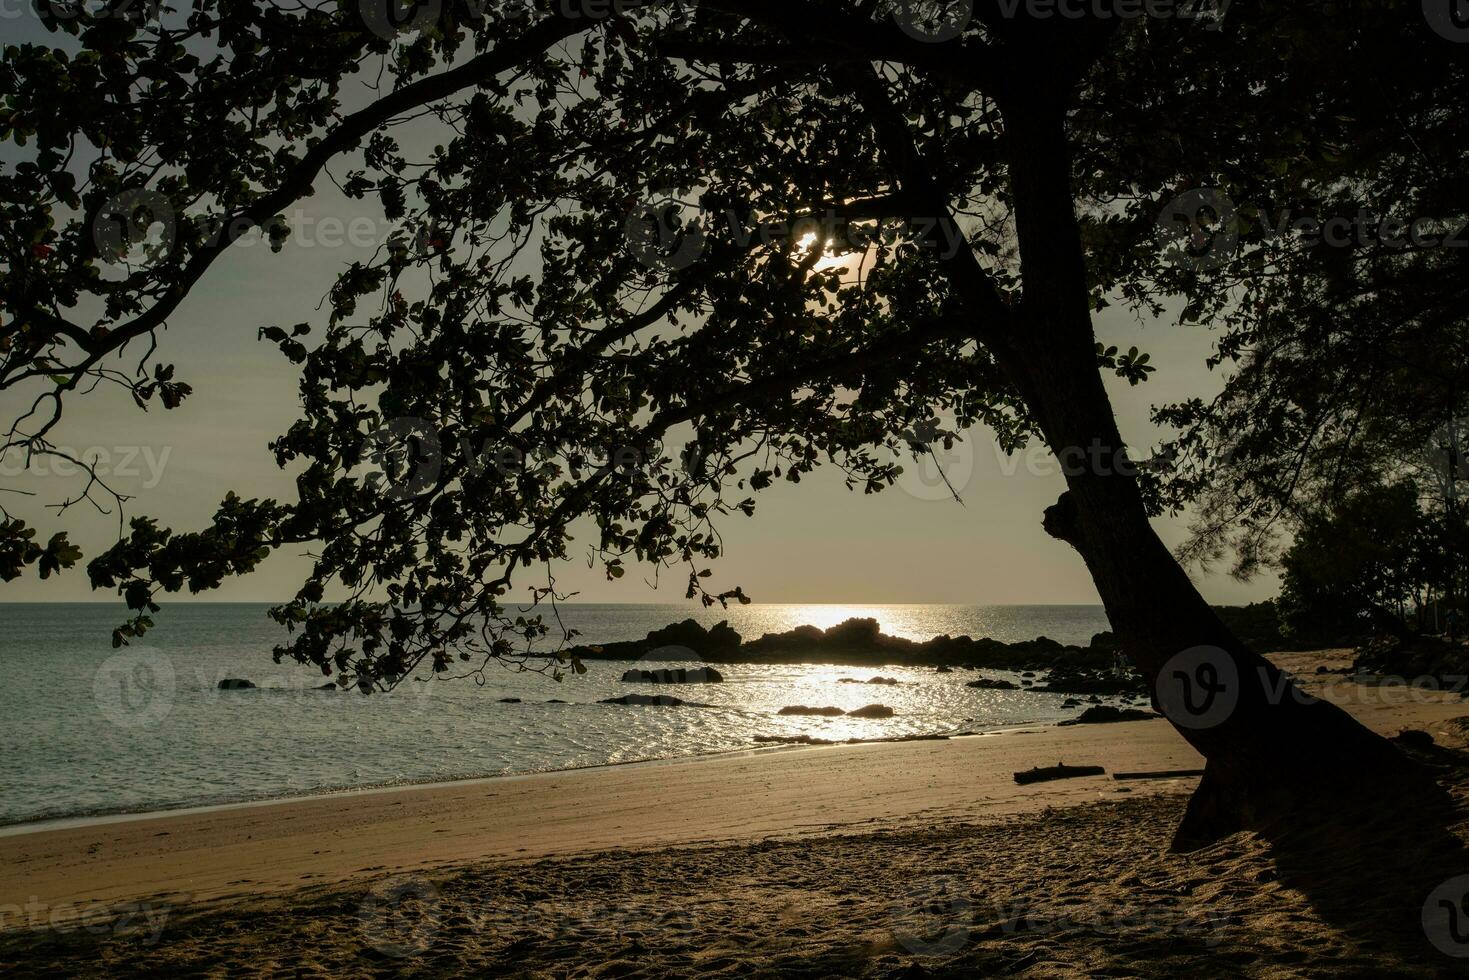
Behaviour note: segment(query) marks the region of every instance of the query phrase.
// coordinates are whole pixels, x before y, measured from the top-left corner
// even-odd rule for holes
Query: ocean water
[[[65,817],[154,810],[714,753],[752,748],[756,735],[800,735],[844,739],[991,729],[1070,718],[1059,694],[970,690],[966,671],[949,674],[894,663],[879,672],[905,682],[899,686],[843,684],[841,677],[871,678],[872,669],[836,666],[721,666],[725,684],[658,687],[620,682],[630,662],[590,662],[588,673],[557,682],[539,673],[490,668],[481,679],[406,681],[392,694],[370,696],[312,690],[324,680],[314,668],[272,662],[270,650],[283,634],[265,615],[266,604],[174,604],[155,617],[158,627],[139,644],[115,652],[108,639],[123,610],[114,604],[0,604],[0,826]],[[808,623],[826,628],[853,616],[872,616],[887,633],[922,640],[941,634],[987,636],[1010,642],[1043,636],[1080,645],[1108,625],[1099,606],[759,605],[703,612],[691,604],[562,606],[561,619],[588,643],[635,639],[677,620],[728,621],[748,639]],[[896,709],[892,719],[780,717],[777,710],[791,704],[835,705],[849,710],[875,701]],[[600,699],[632,692],[673,694],[711,707],[644,707],[597,704]],[[224,677],[249,678],[259,690],[229,692],[215,689]]]

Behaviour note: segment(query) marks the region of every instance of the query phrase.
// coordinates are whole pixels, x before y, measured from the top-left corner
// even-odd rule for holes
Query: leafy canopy
[[[1221,289],[1220,272],[1159,245],[1158,214],[1183,189],[1213,185],[1292,201],[1339,186],[1353,124],[1322,45],[1423,48],[1439,41],[1392,4],[1366,3],[1363,21],[1322,25],[1321,3],[1262,3],[1227,20],[1030,19],[1010,3],[979,3],[954,36],[912,19],[914,4],[803,2],[424,4],[401,34],[347,0],[274,6],[236,0],[205,0],[152,20],[115,4],[47,22],[69,44],[7,46],[0,69],[0,135],[26,156],[2,175],[0,386],[35,396],[4,448],[45,454],[65,402],[103,383],[127,386],[141,406],[187,407],[188,385],[157,359],[156,336],[206,270],[246,233],[285,242],[287,209],[329,178],[402,226],[373,259],[342,270],[322,319],[260,330],[299,373],[303,415],[270,448],[299,474],[295,501],[225,499],[209,528],[179,534],[144,516],[87,568],[94,586],[119,590],[134,613],[114,642],[143,634],[162,592],[209,590],[285,546],[313,543],[316,563],[292,601],[271,612],[291,633],[276,651],[368,689],[417,668],[521,659],[550,626],[504,604],[517,578],[536,570],[535,599],[555,604],[555,564],[572,556],[571,521],[594,521],[593,558],[614,578],[636,562],[676,570],[704,603],[744,600],[743,591],[706,586],[725,515],[753,512],[756,491],[831,463],[867,492],[893,483],[896,452],[922,452],[982,423],[1014,450],[1037,430],[1025,397],[996,359],[1026,327],[1009,168],[1011,126],[1038,105],[1064,107],[1093,308],[1121,301],[1151,312],[1181,294],[1188,319],[1223,324],[1222,357],[1241,357],[1260,321],[1244,316],[1264,267],[1251,265],[1241,292]],[[1097,367],[1139,384],[1153,370],[1144,352],[1098,348]],[[11,576],[36,557],[18,521],[0,528],[0,572]],[[1153,507],[1181,506],[1204,484],[1152,479]],[[1210,444],[1206,412],[1193,405],[1191,448]],[[77,561],[62,543],[42,572]],[[322,603],[339,586],[350,601]]]

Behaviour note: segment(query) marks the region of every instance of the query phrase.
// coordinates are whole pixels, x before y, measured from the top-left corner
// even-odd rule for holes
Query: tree
[[[1435,553],[1415,487],[1405,482],[1362,491],[1346,499],[1338,507],[1304,523],[1282,560],[1283,574],[1281,604],[1284,623],[1297,634],[1353,637],[1373,627],[1401,637],[1409,634],[1402,610],[1415,601],[1426,578],[1434,577],[1428,566]]]
[[[6,138],[35,150],[0,186],[8,210],[4,387],[40,386],[36,410],[11,442],[41,453],[65,399],[105,381],[176,407],[188,393],[166,365],[132,376],[112,366],[131,343],[147,343],[228,244],[255,227],[280,241],[282,211],[339,167],[342,186],[406,225],[373,262],[347,268],[336,284],[323,334],[304,323],[261,330],[302,373],[303,418],[272,445],[278,462],[302,466],[296,502],[226,499],[210,528],[182,535],[135,517],[126,537],[87,566],[94,586],[119,590],[135,614],[115,642],[143,633],[161,592],[207,589],[289,543],[319,542],[319,558],[293,602],[272,611],[292,637],[275,651],[370,689],[421,664],[520,656],[548,627],[508,613],[500,602],[522,568],[547,567],[536,596],[555,603],[554,563],[568,557],[570,521],[589,515],[600,529],[595,554],[614,578],[632,561],[685,568],[690,598],[742,601],[742,590],[706,588],[724,516],[753,510],[758,489],[830,461],[866,491],[892,483],[898,470],[877,448],[927,447],[983,422],[1011,449],[1038,437],[1068,466],[1068,489],[1043,522],[1085,560],[1115,631],[1178,729],[1209,761],[1178,842],[1186,845],[1271,819],[1307,796],[1420,786],[1395,749],[1330,705],[1306,699],[1217,619],[1148,523],[1160,491],[1139,476],[1115,423],[1099,368],[1142,382],[1147,358],[1096,348],[1091,313],[1118,296],[1144,306],[1181,292],[1196,306],[1219,285],[1192,249],[1160,248],[1154,234],[1162,204],[1218,171],[1293,188],[1336,178],[1344,165],[1324,158],[1317,121],[1344,101],[1335,64],[1293,55],[1324,43],[1317,5],[1264,3],[1220,29],[1217,19],[1126,20],[1124,5],[1059,18],[1009,3],[978,3],[970,20],[923,4],[708,0],[692,11],[655,3],[567,3],[542,12],[438,2],[413,7],[406,35],[347,3],[283,10],[225,1],[198,3],[181,26],[93,15],[55,23],[81,34],[78,54],[31,46],[5,51]],[[1451,56],[1420,20],[1372,2],[1362,23],[1330,25],[1333,40],[1359,48],[1408,47],[1441,71]],[[443,124],[431,154],[401,146],[396,128],[425,115]],[[379,72],[392,81],[386,94],[354,107],[348,81]],[[143,209],[168,218],[164,243],[138,254]],[[98,270],[106,252],[144,261],[109,280]],[[350,602],[321,604],[331,582],[352,590]]]

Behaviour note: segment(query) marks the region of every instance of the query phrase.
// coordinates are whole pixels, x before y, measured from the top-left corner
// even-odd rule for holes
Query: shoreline
[[[141,821],[306,802],[333,800],[352,796],[433,790],[532,778],[588,773],[621,768],[718,761],[724,758],[786,751],[837,747],[828,745],[770,744],[723,750],[715,750],[684,756],[662,756],[542,770],[482,775],[391,784],[372,784],[314,791],[298,795],[278,796],[132,811],[112,811],[47,818],[0,824],[0,838],[133,821]],[[1007,728],[946,735],[925,735],[901,740],[910,741],[997,735],[1013,729]],[[899,739],[871,739],[849,744],[881,744]]]
[[[738,748],[708,750],[686,755],[658,756],[531,771],[498,773],[382,784],[368,784],[315,790],[301,794],[238,799],[138,810],[109,810],[0,823],[0,838],[138,820],[153,820],[175,816],[264,807],[300,802],[335,799],[357,795],[451,788],[456,786],[549,776],[585,773],[629,767],[711,762],[726,758],[778,752],[851,746],[986,737],[1057,727],[1060,722],[1034,722],[1002,725],[990,728],[861,739],[824,744],[795,742],[759,744]]]
[[[781,746],[696,760],[684,759],[379,790],[111,821],[0,836],[0,906],[113,910],[127,903],[160,902],[171,908],[215,906],[392,873],[430,872],[488,861],[521,861],[575,854],[807,836],[899,826],[918,820],[1000,817],[1110,798],[1141,797],[1190,788],[1195,779],[1163,780],[1125,789],[1108,776],[1016,787],[1011,773],[1058,761],[1101,761],[1111,771],[1196,768],[1200,760],[1163,720],[1085,727],[1026,727],[1005,732],[944,740],[825,746]]]
[[[768,841],[1037,818],[1041,812],[1101,801],[1139,800],[1190,791],[1197,777],[1121,782],[1112,773],[1195,770],[1202,761],[1165,720],[1074,726],[1023,726],[972,737],[827,746],[774,746],[694,759],[674,759],[343,793],[111,820],[0,835],[0,908],[114,912],[130,902],[160,902],[170,909],[201,909],[272,900],[309,888],[345,888],[395,875],[433,874],[606,852],[649,853],[733,842]],[[1343,703],[1364,723],[1388,736],[1406,727],[1426,729],[1444,744],[1464,744],[1463,727],[1445,724],[1469,715],[1469,706],[1455,695],[1360,687],[1335,675],[1314,675],[1320,656],[1287,655],[1276,658],[1315,693]],[[1059,763],[1101,765],[1105,775],[1016,786],[1012,773]],[[0,922],[0,932],[12,932],[17,917]],[[1171,828],[1154,828],[1164,842]]]

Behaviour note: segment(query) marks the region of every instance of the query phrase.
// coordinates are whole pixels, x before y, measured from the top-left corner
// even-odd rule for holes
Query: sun
[[[796,241],[795,256],[798,261],[807,258],[813,249],[820,247],[823,253],[813,267],[813,272],[820,273],[835,269],[845,268],[853,272],[861,260],[863,252],[853,251],[841,253],[830,251],[835,243],[829,239],[819,242],[819,235],[814,231],[809,231]]]

